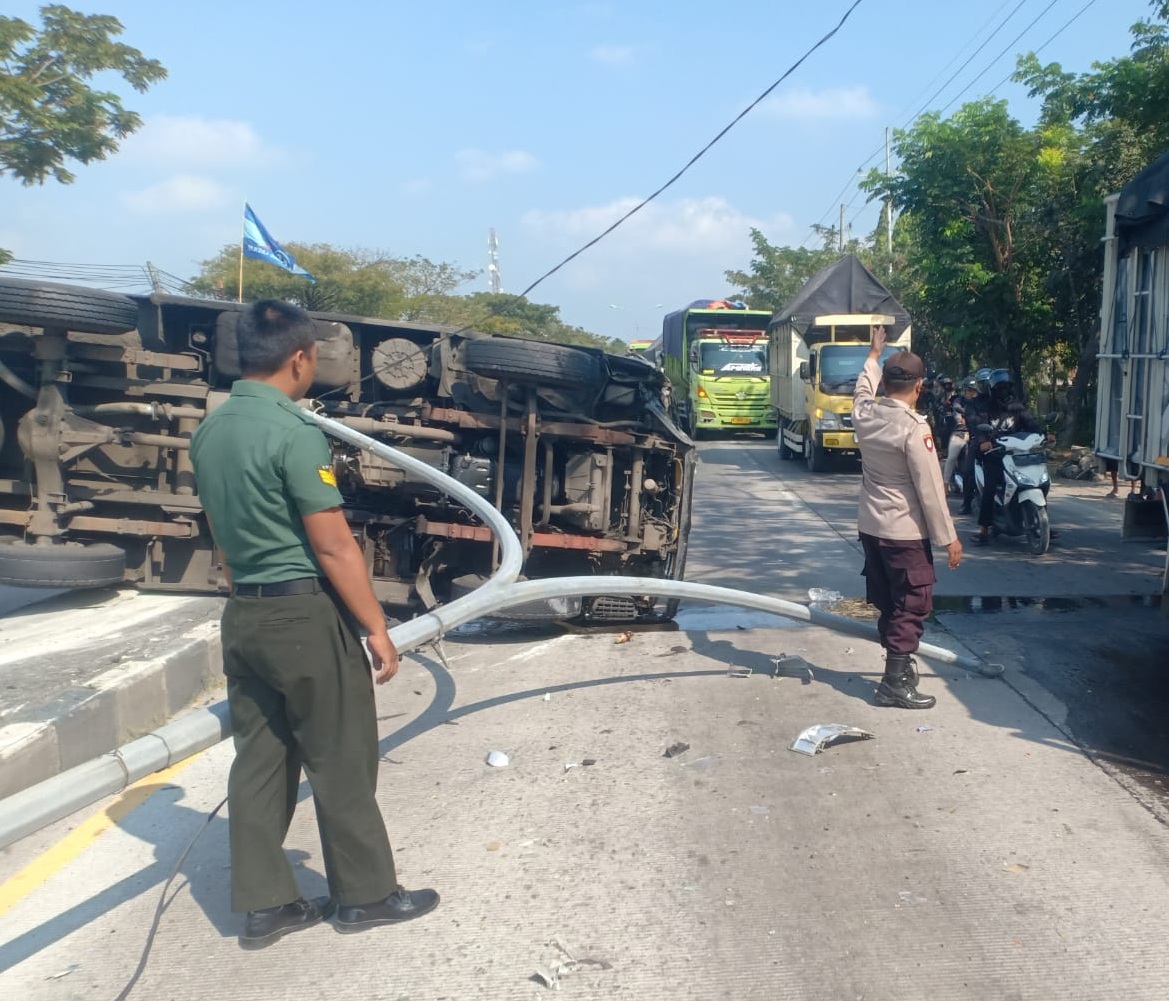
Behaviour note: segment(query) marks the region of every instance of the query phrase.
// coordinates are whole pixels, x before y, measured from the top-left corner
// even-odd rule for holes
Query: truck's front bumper
[[[814,432],[816,444],[823,449],[839,456],[846,457],[859,457],[859,449],[854,432],[850,430],[818,430]]]

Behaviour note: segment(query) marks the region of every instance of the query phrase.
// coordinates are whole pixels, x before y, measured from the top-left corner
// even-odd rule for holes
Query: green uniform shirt
[[[193,436],[190,453],[195,469],[199,498],[211,522],[216,542],[224,552],[234,583],[270,583],[324,575],[309,543],[302,517],[343,504],[332,470],[332,457],[326,438],[317,425],[279,389],[258,381],[242,379],[234,383],[230,398],[202,422]]]

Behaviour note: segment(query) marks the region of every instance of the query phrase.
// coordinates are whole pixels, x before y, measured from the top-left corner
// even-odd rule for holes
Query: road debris
[[[665,749],[664,753],[664,757],[668,758],[672,758],[681,754],[690,749],[690,744],[678,741],[672,744]]]
[[[606,961],[577,955],[560,938],[554,938],[545,944],[556,949],[559,954],[555,959],[547,963],[535,965],[533,977],[550,989],[558,990],[562,977],[573,972],[583,966],[592,966],[604,970],[612,969],[611,964]]]
[[[632,631],[623,631],[616,636],[614,642],[616,644],[621,644],[630,642],[633,637]]]
[[[491,750],[486,757],[486,763],[490,766],[500,768],[509,766],[509,759],[506,753],[498,750]]]
[[[923,724],[916,727],[916,732],[921,733],[930,732],[934,730],[932,726]]]
[[[758,815],[765,815],[769,814],[770,807],[763,805],[754,805],[750,807],[750,813]]]
[[[802,731],[791,744],[789,749],[808,755],[814,755],[830,744],[840,740],[854,740],[873,739],[876,734],[854,727],[841,724],[815,724]]]
[[[814,604],[821,605],[832,605],[838,603],[843,600],[843,595],[838,591],[815,587],[809,589],[808,594],[809,601]]]
[[[543,697],[543,701],[547,702],[551,701],[551,693],[545,693]]]
[[[751,676],[752,672],[752,668],[748,667],[738,667],[731,665],[728,669],[728,676],[735,678],[747,678]]]
[[[1008,873],[1015,874],[1021,874],[1025,873],[1029,870],[1029,866],[1021,863],[1004,863],[1003,870]]]
[[[59,980],[75,972],[81,968],[81,964],[71,964],[60,972],[48,975],[45,979],[48,980]]]
[[[811,666],[801,657],[782,653],[777,657],[773,659],[774,668],[773,677],[777,678],[783,676],[800,678],[804,684],[811,684],[814,678]]]

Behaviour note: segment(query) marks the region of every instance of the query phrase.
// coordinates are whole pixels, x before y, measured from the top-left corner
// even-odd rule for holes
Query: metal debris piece
[[[555,990],[559,990],[559,975],[561,968],[560,964],[557,964],[553,967],[548,967],[541,965],[537,965],[534,970],[534,976],[548,988]]]
[[[76,963],[70,965],[61,971],[57,973],[45,977],[46,980],[59,980],[75,972],[81,968],[81,964]]]
[[[671,758],[679,755],[690,749],[690,744],[682,742],[675,742],[665,749],[664,757]]]
[[[779,677],[784,676],[801,678],[805,684],[810,684],[815,679],[811,667],[804,658],[782,653],[777,657],[773,659],[774,668],[773,677]]]
[[[565,773],[572,769],[580,766],[578,762],[566,762],[564,766]]]
[[[750,813],[758,815],[764,815],[769,814],[769,807],[764,805],[754,805],[750,807]]]
[[[496,750],[491,750],[487,756],[486,762],[489,766],[501,768],[509,765],[509,759],[506,753]]]
[[[873,739],[875,734],[851,726],[840,724],[815,724],[803,730],[791,744],[789,749],[808,755],[816,755],[827,745],[842,739]]]
[[[931,726],[922,724],[916,727],[916,732],[920,733],[929,732],[933,731],[935,729]]]
[[[582,760],[581,765],[585,767],[592,766],[596,764],[596,759],[586,758]]]
[[[751,676],[753,670],[749,667],[738,667],[731,665],[728,669],[728,676],[735,678],[746,678]]]

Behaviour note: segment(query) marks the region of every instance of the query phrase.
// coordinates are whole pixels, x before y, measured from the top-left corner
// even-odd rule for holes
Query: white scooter
[[[1030,551],[1038,556],[1046,553],[1050,544],[1050,528],[1046,499],[1050,488],[1050,478],[1046,463],[1046,437],[1043,433],[1014,431],[1000,435],[994,439],[994,447],[983,455],[1001,455],[1005,480],[995,496],[994,517],[994,531],[1009,536],[1025,535]],[[985,489],[983,464],[975,462],[976,508]],[[985,434],[994,433],[990,425],[980,425],[979,430]],[[954,480],[961,489],[963,473],[954,473]]]

